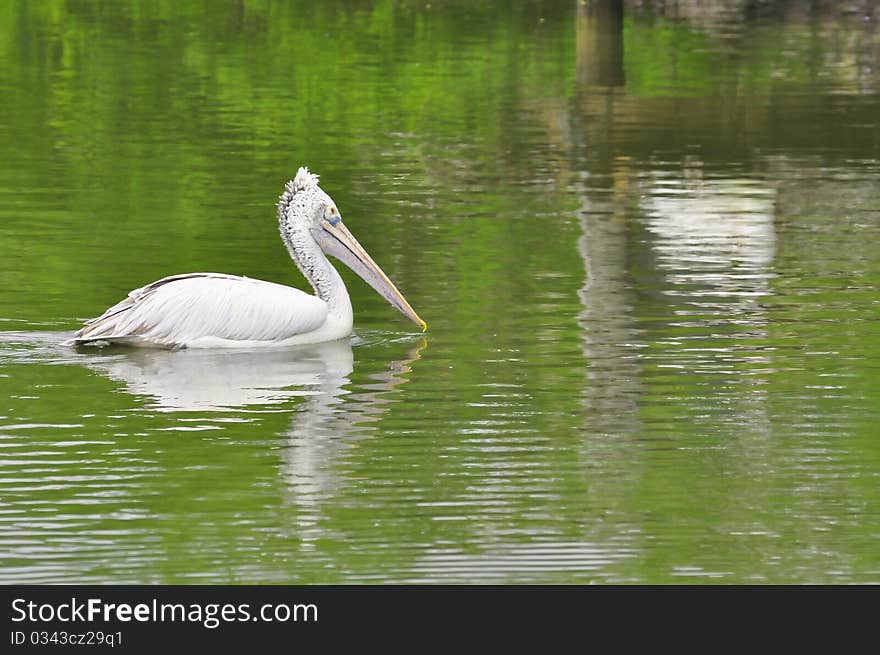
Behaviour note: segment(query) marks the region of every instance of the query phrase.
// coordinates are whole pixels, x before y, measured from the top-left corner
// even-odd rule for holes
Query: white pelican
[[[278,214],[281,237],[293,260],[314,289],[314,297],[298,289],[269,282],[218,273],[193,273],[170,276],[129,292],[128,297],[85,324],[70,342],[75,345],[99,342],[113,342],[145,347],[180,348],[280,346],[325,342],[347,337],[352,333],[353,315],[350,299],[342,279],[324,253],[329,253],[351,268],[404,315],[426,329],[426,324],[344,225],[335,203],[318,185],[318,176],[301,167],[293,180],[287,183],[278,203]]]

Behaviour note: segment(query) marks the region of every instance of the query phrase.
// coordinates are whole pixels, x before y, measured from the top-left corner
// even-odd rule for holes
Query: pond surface
[[[326,2],[220,4],[28,2],[4,3],[0,31],[0,583],[693,582],[880,582],[880,9],[874,3],[788,3],[762,14],[740,8],[750,3],[681,3],[666,12],[645,3],[618,3]],[[74,351],[61,344],[80,324],[144,283],[175,273],[216,270],[305,287],[278,238],[274,204],[285,183],[303,163],[319,173],[350,228],[431,327],[424,335],[347,269],[342,271],[355,307],[355,336],[349,341],[282,351]]]

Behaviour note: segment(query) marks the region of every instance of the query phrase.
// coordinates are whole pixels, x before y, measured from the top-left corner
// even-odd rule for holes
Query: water
[[[0,40],[0,582],[158,583],[529,582],[880,582],[880,29],[877,3],[788,3],[755,11],[737,3],[678,3],[670,10],[647,3],[522,3],[240,3],[221,6],[180,3],[21,3],[4,4]],[[303,286],[278,239],[273,203],[301,163],[316,170],[355,234],[431,326],[423,336],[356,277],[343,270],[355,306],[356,336],[349,342],[276,352],[73,351],[60,344],[80,323],[143,284],[169,274],[209,269]]]

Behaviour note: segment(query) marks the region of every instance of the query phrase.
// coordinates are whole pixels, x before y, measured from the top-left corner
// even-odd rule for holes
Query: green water
[[[875,3],[790,3],[755,14],[734,3],[678,3],[667,11],[629,2],[622,13],[572,2],[235,2],[21,2],[0,5],[0,582],[278,583],[415,582],[880,582],[880,7]],[[343,271],[355,309],[355,338],[302,350],[247,352],[72,351],[61,344],[73,330],[136,287],[172,273],[216,271],[305,286],[278,238],[274,204],[285,183],[303,163],[319,173],[353,232],[431,326],[424,336],[352,273]]]

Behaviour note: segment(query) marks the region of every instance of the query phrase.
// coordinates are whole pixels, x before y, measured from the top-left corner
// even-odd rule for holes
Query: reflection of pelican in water
[[[411,347],[404,358],[392,361],[380,370],[369,375],[371,382],[359,385],[348,393],[328,379],[326,384],[298,406],[299,410],[293,415],[288,434],[287,448],[283,450],[284,465],[283,474],[290,492],[289,501],[299,508],[296,524],[297,535],[305,548],[310,548],[313,541],[321,536],[321,506],[326,499],[338,492],[344,478],[339,474],[340,462],[344,453],[359,439],[368,437],[377,427],[381,417],[394,406],[394,396],[408,380],[412,363],[418,360],[427,342],[422,339],[417,345]]]
[[[72,360],[123,384],[128,393],[152,398],[155,408],[164,411],[222,412],[248,407],[287,404],[296,397],[283,451],[282,475],[291,491],[291,501],[303,510],[296,523],[305,541],[317,522],[320,499],[337,487],[336,467],[341,454],[356,438],[368,436],[382,416],[393,406],[393,396],[408,379],[411,364],[418,359],[427,342],[422,339],[400,359],[391,361],[377,372],[368,373],[369,382],[354,386],[351,381],[355,358],[351,342],[342,340],[284,350],[268,349],[245,351],[190,349],[175,352],[152,349],[121,349]],[[368,343],[355,346],[366,351],[381,345]]]
[[[278,404],[292,397],[325,393],[328,388],[339,394],[353,368],[353,352],[349,340],[340,340],[289,349],[267,349],[244,351],[189,349],[175,352],[152,349],[127,350],[117,354],[94,357],[83,361],[88,367],[124,384],[130,394],[152,397],[157,408],[167,410],[220,410],[245,406]]]
[[[369,436],[381,418],[394,405],[393,396],[408,379],[411,364],[419,358],[427,342],[422,339],[400,359],[391,361],[376,372],[367,373],[370,382],[354,385],[351,381],[355,358],[351,342],[342,340],[283,350],[271,349],[244,351],[189,349],[175,352],[151,349],[121,349],[72,360],[123,384],[128,393],[152,398],[155,408],[162,411],[197,411],[203,414],[270,405],[292,405],[290,426],[284,434],[280,474],[289,492],[288,501],[298,509],[294,529],[304,548],[308,548],[319,535],[323,501],[339,489],[341,477],[337,470],[344,452],[358,439]],[[367,344],[356,345],[362,351],[403,344]]]
[[[287,184],[278,204],[278,215],[281,237],[292,258],[315,291],[314,297],[298,289],[269,282],[218,273],[192,273],[167,277],[135,290],[99,317],[88,322],[75,336],[71,343],[82,344],[112,342],[128,345],[166,348],[284,346],[318,343],[345,338],[351,334],[353,317],[350,299],[343,280],[327,258],[325,252],[345,263],[402,313],[426,330],[426,324],[415,312],[390,280],[347,229],[334,202],[318,185],[318,177],[301,167],[295,178]]]
[[[217,411],[250,406],[280,404],[294,397],[316,396],[320,401],[327,402],[348,392],[344,388],[354,367],[354,355],[351,342],[346,339],[287,349],[262,349],[246,351],[195,349],[174,352],[154,349],[121,349],[115,352],[73,360],[124,384],[130,394],[152,398],[156,409],[172,411]],[[389,371],[408,369],[407,364],[415,359],[425,344],[424,339],[404,362],[391,362]],[[389,373],[388,382],[384,390],[391,390],[398,378]]]

